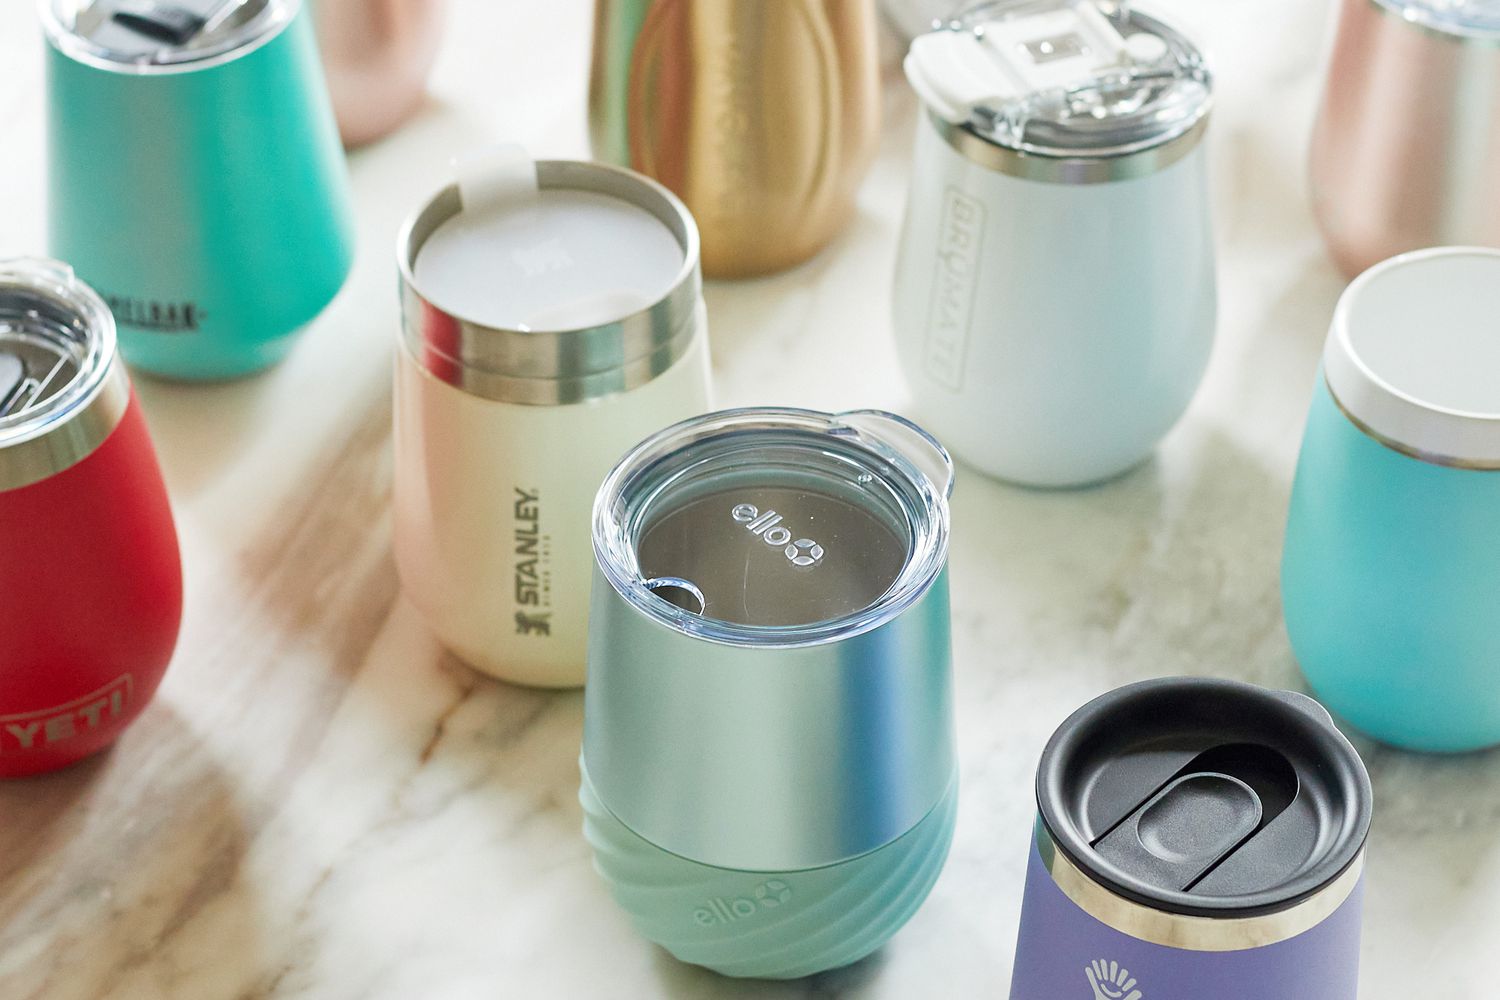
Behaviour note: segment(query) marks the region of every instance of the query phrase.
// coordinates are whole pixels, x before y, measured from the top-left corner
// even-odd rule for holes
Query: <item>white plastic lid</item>
[[[1378,0],[1382,5],[1405,19],[1439,30],[1460,34],[1474,34],[1485,35],[1500,33],[1500,0]]]
[[[603,325],[635,313],[664,298],[680,277],[686,257],[677,237],[660,218],[634,203],[595,191],[537,187],[535,163],[518,147],[507,147],[457,165],[463,210],[438,226],[421,247],[414,262],[414,281],[423,297],[447,313],[491,327],[528,331],[560,331]]]
[[[1470,467],[1500,469],[1500,251],[1480,248],[1435,248],[1398,256],[1369,269],[1351,284],[1339,302],[1323,358],[1329,389],[1346,413],[1381,442],[1432,462]]]
[[[987,140],[1019,151],[1054,156],[1118,156],[1159,145],[1186,133],[1207,114],[1211,103],[1211,79],[1200,52],[1174,29],[1125,5],[1084,0],[1002,0],[973,8],[956,21],[915,39],[904,63],[913,88],[935,114],[954,125],[963,125]]]

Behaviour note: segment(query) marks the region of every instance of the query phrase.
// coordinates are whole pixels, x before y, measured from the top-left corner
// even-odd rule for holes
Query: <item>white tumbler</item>
[[[709,367],[696,226],[684,205],[661,185],[623,168],[575,161],[533,161],[512,148],[459,164],[459,178],[428,201],[405,226],[398,245],[403,297],[403,334],[395,374],[394,549],[405,592],[445,646],[476,669],[515,683],[551,687],[580,686],[584,680],[592,556],[590,524],[592,497],[622,453],[661,427],[706,411],[709,401]]]
[[[904,65],[924,108],[917,127],[915,161],[894,286],[894,323],[901,362],[924,421],[964,461],[997,478],[1043,487],[1081,486],[1119,475],[1147,458],[1191,402],[1210,355],[1216,314],[1215,267],[1203,139],[1212,100],[1211,78],[1200,52],[1176,30],[1130,5],[1080,0],[1006,0],[975,7],[954,21],[915,40]]]

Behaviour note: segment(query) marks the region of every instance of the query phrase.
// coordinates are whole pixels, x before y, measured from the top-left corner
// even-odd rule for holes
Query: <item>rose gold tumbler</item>
[[[1343,0],[1338,33],[1312,146],[1311,165],[1314,209],[1334,260],[1351,276],[1395,254],[1436,245],[1500,245],[1500,55],[1500,0]]]
[[[341,136],[347,149],[363,145],[387,135],[417,111],[424,97],[427,75],[436,56],[441,28],[441,0],[314,0],[319,43]]]

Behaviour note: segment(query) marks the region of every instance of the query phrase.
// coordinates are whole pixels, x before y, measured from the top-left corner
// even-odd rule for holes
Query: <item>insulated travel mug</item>
[[[1282,566],[1282,593],[1287,629],[1302,670],[1319,697],[1355,727],[1382,741],[1420,750],[1463,751],[1500,743],[1500,534],[1495,527],[1500,495],[1500,250],[1444,247],[1414,252],[1378,265],[1351,283],[1336,309],[1304,437],[1291,501]]]
[[[442,30],[442,0],[314,0],[318,39],[336,119],[345,146],[351,148],[369,143],[388,135],[418,111],[425,97],[427,77],[437,53]]]
[[[709,368],[696,227],[681,202],[659,185],[625,169],[575,161],[532,161],[519,150],[505,149],[460,163],[459,178],[418,209],[399,238],[403,325],[395,375],[395,552],[405,591],[449,650],[486,673],[519,683],[552,687],[578,686],[584,681],[590,572],[589,511],[600,482],[621,454],[654,429],[708,409]]]
[[[629,452],[604,482],[594,508],[595,576],[591,614],[580,797],[597,868],[640,932],[682,960],[737,977],[794,978],[853,963],[883,945],[921,906],[942,868],[953,832],[958,787],[953,731],[947,560],[951,463],[940,445],[904,419],[873,410],[835,415],[790,409],[743,409],[703,416],[664,430]]]
[[[1175,29],[1131,6],[1082,0],[1010,0],[976,7],[944,27],[915,39],[904,66],[923,105],[894,287],[894,324],[900,361],[922,416],[958,457],[999,478],[1033,486],[1076,486],[1114,477],[1146,459],[1192,400],[1208,359],[1215,329],[1216,284],[1203,139],[1211,103],[1211,78],[1197,49]]]
[[[739,277],[781,270],[812,257],[844,227],[853,213],[857,191],[880,140],[876,0],[596,0],[590,111],[594,156],[642,171],[677,193],[697,217],[703,239],[703,267],[709,277]]]
[[[300,0],[40,0],[48,44],[49,215],[51,250],[100,291],[115,314],[125,358],[138,369],[182,379],[221,379],[244,375],[274,364],[288,353],[298,331],[316,317],[340,289],[352,263],[353,237],[349,184],[310,23]]]
[[[0,259],[0,651],[0,778],[52,771],[108,747],[147,705],[166,669],[176,643],[182,607],[181,566],[173,518],[144,419],[116,350],[115,323],[103,300],[57,261]]]
[[[1312,144],[1311,173],[1315,213],[1335,261],[1351,277],[1393,255],[1431,246],[1466,244],[1500,246],[1500,189],[1495,182],[1495,165],[1500,152],[1500,4],[1492,0],[1342,0],[1336,40]]]
[[[1127,686],[1090,702],[1065,722],[1044,750],[1037,777],[1038,818],[1027,878],[1010,1000],[1357,1000],[1364,849],[1371,822],[1372,790],[1364,765],[1323,708],[1306,696],[1226,680],[1171,678]]]

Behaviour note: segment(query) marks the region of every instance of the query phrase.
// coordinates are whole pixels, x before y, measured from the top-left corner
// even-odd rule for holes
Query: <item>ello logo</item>
[[[754,504],[742,503],[735,506],[731,512],[733,519],[770,546],[782,548],[785,556],[794,566],[807,567],[817,564],[825,554],[824,548],[814,540],[805,538],[794,540],[791,532],[781,524],[783,517],[772,509],[762,514]]]
[[[713,897],[694,910],[694,921],[704,927],[729,924],[754,917],[763,911],[775,909],[790,902],[793,893],[788,883],[780,879],[771,879],[757,886],[751,894],[732,898],[724,897]]]

